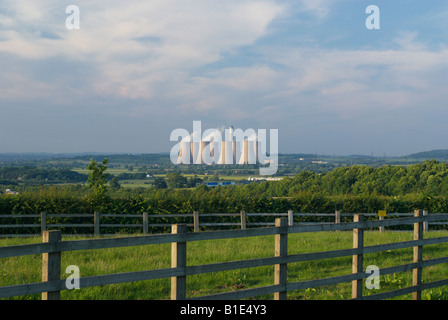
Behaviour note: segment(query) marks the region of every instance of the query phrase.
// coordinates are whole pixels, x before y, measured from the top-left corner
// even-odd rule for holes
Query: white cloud
[[[426,45],[424,43],[420,42],[417,41],[418,33],[416,32],[410,32],[406,31],[408,32],[401,32],[394,40],[395,43],[399,46],[401,50],[414,52],[417,51],[424,51],[428,49]]]
[[[203,80],[208,81],[214,86],[225,87],[244,92],[268,90],[274,86],[276,86],[276,82],[282,78],[281,74],[266,66],[260,65],[249,67],[240,67],[226,68],[209,74],[209,80]]]
[[[325,18],[328,14],[330,10],[330,8],[331,2],[327,0],[301,0],[299,1],[301,5],[303,10],[310,12],[311,12],[319,18],[321,19]]]
[[[378,51],[360,50],[302,49],[282,48],[275,53],[269,49],[269,55],[265,59],[283,66],[275,69],[264,65],[245,66],[220,69],[195,78],[186,85],[181,84],[181,88],[188,88],[181,96],[189,103],[184,103],[185,109],[212,112],[228,119],[248,119],[260,114],[261,109],[265,120],[282,115],[284,120],[286,113],[293,117],[312,106],[315,114],[333,114],[345,119],[363,117],[375,111],[379,113],[393,110],[412,111],[422,107],[437,108],[442,96],[447,96],[444,87],[448,65],[448,50],[432,51],[423,50],[409,51],[403,49]],[[410,43],[413,48],[418,48]]]
[[[45,0],[35,1],[11,0],[6,2],[9,14],[14,14],[7,22],[8,27],[0,30],[0,53],[6,53],[26,59],[38,60],[62,57],[69,60],[80,61],[91,65],[93,87],[103,94],[116,95],[123,97],[147,99],[153,97],[153,87],[165,83],[171,83],[174,77],[183,77],[194,68],[219,60],[224,53],[229,53],[241,46],[249,45],[264,35],[270,22],[282,12],[282,7],[271,0],[260,1],[170,0],[135,1],[131,4],[121,1],[92,1],[82,0],[77,2],[81,15],[81,30],[69,30],[65,28],[66,13],[64,7]],[[54,38],[42,37],[42,32],[54,35]]]
[[[268,0],[225,0],[168,0],[134,1],[130,4],[121,0],[97,1],[78,0],[77,4],[81,11],[81,29],[69,31],[65,27],[65,5],[48,0],[35,0],[31,6],[25,0],[3,0],[4,5],[0,18],[0,53],[2,68],[0,79],[0,100],[35,100],[52,103],[75,98],[68,93],[86,101],[104,101],[103,109],[111,100],[115,107],[114,113],[141,119],[149,115],[171,116],[183,120],[195,116],[227,122],[246,119],[264,121],[290,122],[293,127],[305,117],[316,119],[322,116],[334,119],[360,119],[391,110],[395,112],[414,110],[422,106],[426,108],[442,108],[441,102],[447,95],[444,85],[448,68],[448,50],[425,46],[424,34],[412,31],[399,33],[380,49],[368,50],[322,48],[312,31],[308,36],[315,40],[312,44],[297,40],[294,33],[302,30],[281,29],[297,26],[295,19],[300,19],[303,12],[319,19],[320,24],[328,16],[334,3],[328,0],[302,0],[295,2]],[[280,32],[273,46],[263,36],[273,37],[272,32]],[[62,75],[57,77],[44,68],[61,69]],[[271,29],[271,24],[286,14],[290,15]]]

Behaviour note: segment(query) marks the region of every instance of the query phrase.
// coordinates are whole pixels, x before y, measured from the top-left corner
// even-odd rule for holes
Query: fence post
[[[382,224],[379,226],[379,230],[381,234],[384,230],[384,226]],[[379,216],[379,221],[384,221],[384,217],[383,216]]]
[[[179,242],[173,242],[171,245],[171,268],[184,268],[185,271],[187,255],[186,250],[186,242],[181,241]],[[186,300],[186,276],[182,276],[177,276],[171,277],[171,300]],[[183,224],[173,224],[172,227],[172,234],[185,234],[187,231],[187,225]]]
[[[340,224],[341,222],[341,213],[338,209],[336,212],[335,210],[335,224]],[[339,230],[335,231],[337,232],[341,231]]]
[[[143,234],[148,234],[148,212],[143,212]]]
[[[339,211],[335,211],[335,222],[336,224],[340,224],[341,222],[341,212]]]
[[[421,300],[421,292],[420,288],[422,279],[422,266],[413,269],[413,286],[416,287],[416,291],[412,293],[412,300]],[[418,241],[423,239],[423,222],[415,222],[414,225],[414,240]],[[422,254],[422,245],[418,246],[414,246],[413,251],[413,263],[421,263],[423,259]],[[414,217],[422,217],[422,211],[420,210],[414,210]]]
[[[428,222],[427,220],[423,222],[423,228],[424,232],[427,232],[428,230]],[[427,216],[428,215],[428,211],[427,210],[423,210],[423,216]]]
[[[246,229],[246,215],[245,211],[241,211],[240,213],[241,219],[241,229]]]
[[[60,280],[61,270],[61,252],[53,252],[49,253],[42,253],[42,282],[44,282]],[[57,230],[51,231],[43,231],[43,242],[55,244],[61,241],[61,231]],[[54,291],[52,292],[42,292],[41,297],[42,300],[60,300],[60,291]]]
[[[352,274],[359,274],[363,272],[363,258],[364,236],[364,232],[363,228],[353,229],[353,248],[361,250],[360,254],[353,255],[352,262]],[[362,292],[363,284],[362,279],[352,280],[352,299],[362,298]],[[364,216],[361,214],[354,214],[354,222],[358,222],[360,223],[364,222]]]
[[[289,210],[288,213],[288,226],[293,226],[294,224],[294,217],[293,210]]]
[[[43,211],[41,213],[41,232],[42,236],[43,234],[47,229],[46,218],[46,213],[47,212]]]
[[[199,232],[200,229],[199,228],[200,224],[199,219],[199,212],[197,211],[193,211],[194,225],[194,232]]]
[[[95,236],[99,236],[100,234],[100,213],[99,211],[95,211],[94,214],[94,234]]]
[[[287,241],[288,235],[287,230],[288,222],[286,218],[277,218],[275,221],[275,226],[282,228],[279,233],[275,235],[275,257],[282,257],[287,256]],[[278,292],[274,292],[274,300],[286,300],[287,298],[286,284],[287,280],[287,264],[285,263],[283,264],[276,264],[274,270],[274,281],[275,285],[281,285],[284,289]]]

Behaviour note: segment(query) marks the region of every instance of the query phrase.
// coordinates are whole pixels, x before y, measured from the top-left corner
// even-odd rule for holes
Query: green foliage
[[[16,181],[27,182],[36,182],[40,181],[51,182],[83,182],[87,180],[86,175],[78,173],[74,171],[63,169],[54,169],[52,170],[27,166],[20,167],[6,167],[0,168],[0,174],[1,184],[17,185]]]
[[[183,188],[185,187],[187,183],[187,179],[184,176],[177,172],[171,172],[166,175],[166,179],[165,180],[169,188]]]
[[[107,170],[108,159],[104,159],[101,163],[99,163],[91,158],[91,161],[87,168],[90,171],[88,179],[88,185],[91,190],[95,196],[101,196],[105,194],[107,190],[107,181],[109,174],[104,172]]]
[[[98,210],[102,211],[107,200],[107,186],[109,174],[105,172],[107,169],[108,159],[106,158],[100,163],[92,159],[90,163],[87,168],[90,172],[88,178],[88,187],[91,193],[88,196],[88,200],[93,210]]]
[[[290,196],[302,192],[317,192],[329,195],[372,195],[401,196],[416,193],[424,194],[430,196],[443,196],[448,194],[448,163],[432,160],[422,163],[408,166],[408,167],[388,165],[376,168],[358,165],[346,167],[340,167],[325,173],[317,173],[309,171],[305,171],[297,174],[293,179],[284,179],[280,182],[271,183],[267,193],[272,196]]]
[[[156,189],[166,189],[167,187],[167,185],[165,179],[157,177],[156,179],[155,177],[153,184]]]
[[[119,183],[117,178],[115,177],[113,177],[110,181],[110,188],[114,191],[116,191],[120,189],[121,187],[120,183]]]
[[[146,173],[120,173],[122,174],[118,174],[116,178],[119,180],[142,180],[146,179]]]
[[[195,186],[201,180],[195,177],[187,178],[179,173],[169,173],[166,179],[156,178],[153,183],[154,187],[142,188],[119,188],[113,181],[107,190],[107,158],[100,163],[93,160],[89,166],[89,186],[73,185],[22,189],[18,187],[19,195],[0,195],[0,213],[14,215],[39,214],[42,210],[51,213],[92,213],[95,209],[107,214],[139,214],[145,211],[152,215],[192,213],[195,209],[202,213],[238,213],[242,210],[255,213],[284,212],[291,210],[300,213],[334,213],[337,209],[343,213],[374,213],[380,210],[385,210],[389,213],[405,213],[412,212],[416,209],[426,209],[431,213],[448,212],[448,169],[446,164],[432,161],[406,167],[395,167],[389,166],[374,168],[361,166],[341,167],[327,173],[302,172],[293,177],[287,177],[280,181],[265,181],[250,184],[210,188],[203,185]],[[238,222],[238,217],[204,218],[203,222]],[[303,217],[302,222],[332,222],[331,217]],[[248,222],[272,222],[272,217],[258,217],[248,216]],[[161,218],[153,223],[174,223],[183,222],[178,219]],[[36,223],[32,220],[11,219],[0,223]],[[110,218],[106,223],[133,223],[123,218]],[[9,230],[5,228],[2,232],[7,233],[22,232],[18,229]],[[82,223],[75,219],[70,223]]]
[[[422,295],[422,298],[426,300],[448,300],[448,293],[447,291],[440,288],[436,288],[438,289],[432,289],[424,291]]]

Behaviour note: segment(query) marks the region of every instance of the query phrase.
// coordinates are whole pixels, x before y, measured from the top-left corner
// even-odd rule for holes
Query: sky
[[[356,154],[398,156],[436,149],[448,149],[448,2],[444,0],[423,1],[419,0],[246,0],[69,0],[0,0],[0,152],[41,152],[64,153],[87,152],[124,153],[148,153],[169,152],[175,143],[169,139],[172,131],[181,127],[192,132],[193,121],[201,121],[203,128],[278,129],[278,148],[280,153]],[[373,12],[365,13],[370,4],[379,8],[379,29],[368,29],[365,23]],[[79,29],[67,27],[74,22],[73,11],[65,11],[71,5],[79,7]]]

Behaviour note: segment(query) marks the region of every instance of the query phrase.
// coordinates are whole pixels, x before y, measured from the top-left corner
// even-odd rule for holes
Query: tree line
[[[357,165],[337,168],[331,171],[323,173],[318,173],[307,171],[299,173],[293,178],[286,178],[277,183],[270,183],[266,187],[266,193],[272,196],[291,196],[296,193],[304,191],[329,195],[372,195],[401,196],[409,194],[424,194],[430,196],[443,196],[448,195],[448,163],[434,160],[428,160],[422,163],[405,166],[392,166],[388,165],[375,168],[362,165]]]
[[[448,163],[434,160],[428,160],[422,163],[405,166],[395,166],[387,165],[379,167],[374,167],[363,165],[355,165],[336,168],[327,172],[304,171],[290,177],[285,177],[279,181],[262,181],[241,186],[227,187],[219,192],[245,193],[249,196],[256,195],[265,195],[273,197],[290,197],[304,192],[316,194],[331,195],[352,195],[356,196],[365,195],[400,196],[411,194],[421,194],[429,196],[443,196],[448,195]],[[155,187],[159,189],[168,188],[172,189],[179,188],[193,188],[203,180],[193,177],[187,178],[177,172],[167,173],[166,178],[158,178]],[[141,191],[145,193],[150,193],[154,190]],[[205,192],[202,188],[199,192]]]
[[[41,181],[60,182],[83,182],[87,180],[87,176],[74,171],[69,170],[65,169],[49,169],[39,168],[28,166],[23,166],[21,167],[6,167],[0,168],[0,184],[7,185],[16,185],[18,181],[37,182]]]
[[[123,188],[115,187],[111,180],[107,179],[107,161],[91,163],[88,185],[32,186],[20,191],[19,195],[1,195],[0,200],[0,214],[16,214],[39,213],[44,210],[53,213],[85,213],[99,210],[105,213],[139,213],[146,211],[152,214],[181,213],[190,213],[194,210],[211,213],[228,212],[286,212],[290,210],[306,213],[330,213],[339,210],[346,213],[361,212],[376,212],[381,209],[390,212],[412,212],[416,209],[425,209],[431,212],[448,212],[448,164],[432,160],[419,164],[405,166],[386,166],[375,168],[364,166],[352,166],[337,168],[327,173],[303,172],[293,177],[286,177],[280,181],[265,181],[243,185],[228,186],[211,188],[204,185],[188,188],[180,188],[174,184],[191,181],[178,174],[167,176],[168,181],[167,188]]]

